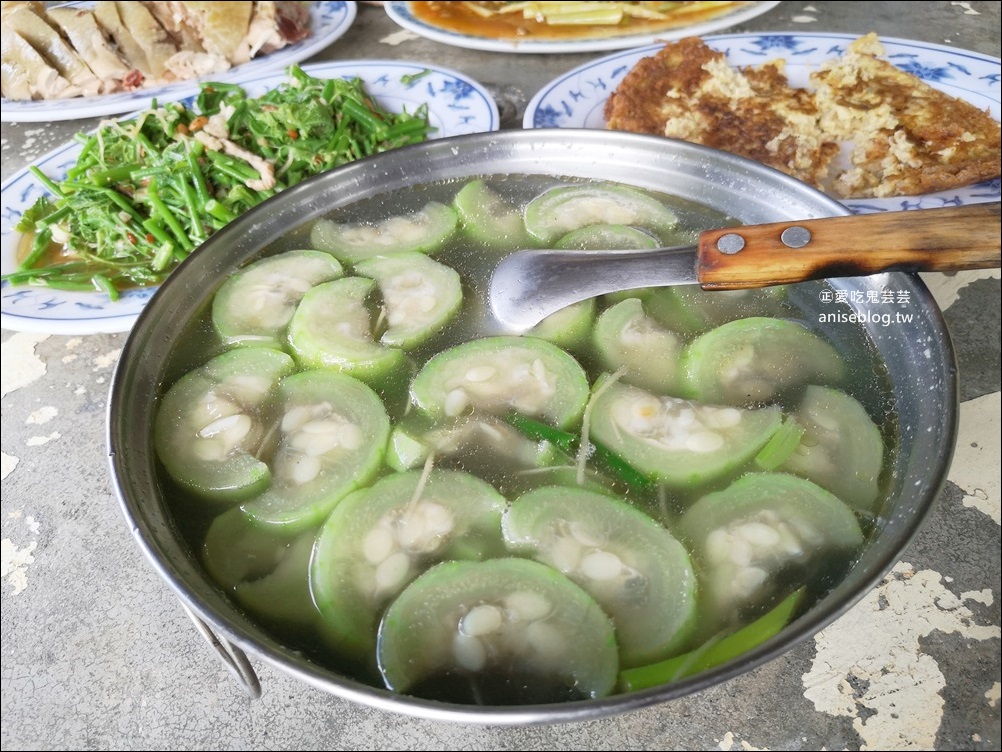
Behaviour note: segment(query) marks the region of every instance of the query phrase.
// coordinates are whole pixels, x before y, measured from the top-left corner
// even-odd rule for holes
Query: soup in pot
[[[172,360],[175,377],[161,398],[153,436],[177,526],[213,581],[264,627],[320,665],[390,691],[447,701],[488,705],[532,704],[601,697],[672,681],[725,661],[766,640],[833,587],[856,559],[879,519],[895,430],[888,382],[860,330],[838,331],[807,318],[797,295],[817,295],[824,282],[740,292],[705,292],[694,286],[634,289],[583,301],[554,314],[522,337],[505,331],[490,317],[485,295],[491,269],[503,255],[522,248],[649,248],[693,242],[702,230],[736,222],[694,202],[618,184],[534,176],[497,176],[430,184],[358,202],[291,233],[224,281]]]

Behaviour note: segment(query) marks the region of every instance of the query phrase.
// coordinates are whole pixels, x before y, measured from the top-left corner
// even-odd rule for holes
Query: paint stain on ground
[[[755,747],[745,741],[741,741],[736,740],[735,735],[731,732],[727,732],[722,740],[718,740],[718,748],[726,752],[737,749],[744,750],[748,752],[765,752],[766,748]],[[737,746],[734,745],[737,741]]]
[[[68,339],[65,343],[66,350],[71,351],[78,347],[83,341],[81,337],[75,337]],[[80,355],[71,352],[62,358],[62,362],[66,364],[70,363],[78,359]]]
[[[953,274],[935,273],[923,273],[919,275],[927,286],[941,309],[945,310],[956,301],[962,289],[973,282],[980,279],[998,279],[1002,273],[997,269],[962,271]]]
[[[1002,686],[999,682],[995,682],[991,688],[984,694],[989,703],[990,707],[996,707],[999,705],[1000,695],[1000,691],[1002,691]]]
[[[94,362],[94,371],[106,369],[113,366],[117,363],[122,351],[120,348],[95,357]]]
[[[998,392],[961,403],[958,440],[948,478],[965,492],[963,504],[987,515],[997,524],[1002,525],[1002,482],[998,470],[998,459],[1002,452],[1002,436],[1000,430],[1002,407],[1002,393]]]
[[[53,440],[60,438],[61,434],[58,432],[54,432],[46,436],[36,436],[28,438],[26,442],[26,446],[32,447],[44,445]]]
[[[37,546],[37,540],[32,540],[22,547],[17,544],[10,538],[4,537],[0,543],[0,579],[6,581],[11,589],[9,594],[17,596],[28,587],[28,568],[35,561],[34,552]],[[18,527],[23,527],[32,538],[37,538],[40,526],[37,520],[32,515],[24,515],[22,509],[15,509],[8,513],[7,518],[12,521],[11,526]]]
[[[975,640],[999,639],[1000,627],[977,624],[968,602],[992,603],[991,591],[954,594],[936,571],[917,571],[909,564],[900,562],[883,582],[843,617],[815,636],[817,654],[810,671],[802,677],[805,695],[820,712],[851,718],[853,727],[862,740],[861,750],[887,749],[916,750],[933,748],[943,715],[945,679],[935,660],[921,651],[920,639],[935,631]]]
[[[34,562],[33,552],[38,544],[32,540],[25,548],[18,548],[10,539],[4,538],[0,543],[0,578],[6,580],[11,587],[11,595],[17,595],[25,590],[28,584],[27,575],[28,566]]]
[[[5,479],[13,472],[20,460],[15,456],[9,455],[5,452],[0,454],[0,480]]]
[[[41,425],[46,423],[53,419],[58,413],[57,407],[49,406],[45,406],[35,411],[29,415],[26,421],[26,425]]]
[[[31,384],[46,374],[46,364],[35,354],[35,349],[38,344],[47,340],[50,335],[33,333],[17,332],[0,345],[0,358],[5,365],[0,374],[0,397]]]
[[[971,4],[968,2],[951,2],[951,5],[954,6],[960,7],[965,15],[980,15],[980,12],[972,8]]]
[[[391,46],[397,46],[407,41],[415,40],[421,38],[417,34],[408,30],[400,30],[380,39],[379,42]]]

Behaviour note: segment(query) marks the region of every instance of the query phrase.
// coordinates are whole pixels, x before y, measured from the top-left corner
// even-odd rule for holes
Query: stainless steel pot
[[[244,650],[294,676],[335,695],[376,707],[430,719],[499,724],[542,723],[591,719],[670,700],[712,686],[769,661],[838,618],[882,579],[915,533],[943,485],[956,440],[957,388],[954,355],[945,322],[927,289],[915,275],[891,274],[833,281],[822,289],[844,295],[863,323],[832,330],[832,336],[857,340],[848,346],[872,348],[887,369],[900,422],[899,448],[893,459],[890,498],[874,539],[845,579],[807,613],[773,639],[733,661],[692,678],[640,692],[565,704],[505,707],[464,706],[416,699],[364,685],[310,662],[251,621],[211,581],[179,535],[159,482],[151,434],[158,396],[181,374],[170,372],[172,348],[232,271],[295,228],[358,200],[432,181],[488,175],[527,174],[605,179],[670,193],[715,207],[748,224],[849,214],[843,205],[785,175],[742,158],[683,142],[617,132],[561,129],[486,133],[433,141],[353,163],[286,190],[220,230],[175,271],[147,305],[127,340],[111,388],[107,433],[111,473],[124,516],[140,548],[211,639],[213,632],[230,648],[240,674],[254,676],[241,657]],[[889,326],[867,312],[867,294],[879,296],[885,289],[907,298],[910,321]],[[810,314],[824,311],[827,304],[812,282],[796,290],[797,303]]]

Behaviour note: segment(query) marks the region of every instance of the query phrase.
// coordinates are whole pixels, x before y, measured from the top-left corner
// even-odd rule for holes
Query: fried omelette
[[[953,98],[880,58],[883,49],[874,33],[856,40],[841,57],[827,63],[811,74],[811,89],[793,87],[787,82],[782,59],[740,69],[728,65],[724,54],[711,49],[696,37],[668,44],[654,56],[642,59],[624,78],[606,104],[604,115],[609,128],[678,138],[735,153],[759,161],[842,198],[912,195],[967,185],[1000,175],[1000,123],[969,103]],[[844,164],[843,152],[848,153],[849,165]]]

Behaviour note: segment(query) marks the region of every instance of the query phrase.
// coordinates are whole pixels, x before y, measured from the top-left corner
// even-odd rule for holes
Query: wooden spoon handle
[[[1000,266],[1000,203],[991,203],[913,211],[890,212],[728,228],[706,231],[699,238],[698,278],[704,289],[734,289],[758,287],[824,278],[861,276],[890,271],[954,271],[968,269],[996,268]]]

